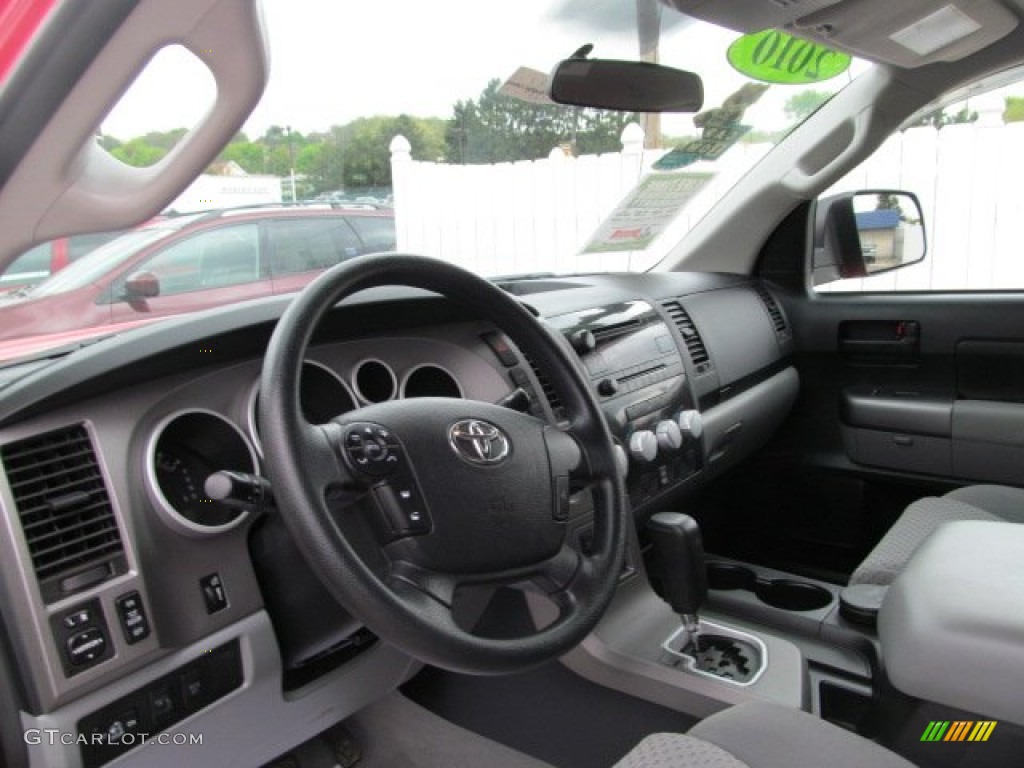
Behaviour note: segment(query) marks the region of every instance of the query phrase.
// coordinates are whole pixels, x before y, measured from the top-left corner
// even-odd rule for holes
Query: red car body
[[[167,317],[274,294],[296,292],[321,271],[341,261],[368,253],[395,249],[393,213],[387,210],[342,209],[327,206],[229,210],[164,219],[143,226],[107,243],[34,288],[0,298],[0,360],[10,360]]]

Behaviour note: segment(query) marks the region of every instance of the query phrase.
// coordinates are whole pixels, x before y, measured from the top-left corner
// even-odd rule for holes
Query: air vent
[[[124,550],[110,500],[88,432],[82,424],[5,445],[0,453],[43,597],[49,602],[93,585],[126,569]]]
[[[560,398],[552,385],[548,376],[534,363],[532,359],[527,358],[529,364],[542,388],[543,394],[547,400],[557,420],[564,420],[565,416],[565,410]]]
[[[756,286],[754,289],[762,301],[769,316],[776,334],[781,338],[786,338],[789,334],[786,320],[774,296],[764,286]]]
[[[697,373],[701,374],[710,370],[712,366],[708,352],[694,322],[678,300],[669,300],[661,304],[670,316],[682,335]]]

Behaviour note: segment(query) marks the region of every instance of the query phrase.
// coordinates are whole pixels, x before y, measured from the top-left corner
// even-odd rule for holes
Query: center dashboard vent
[[[777,301],[771,293],[763,286],[756,286],[754,289],[763,303],[772,323],[774,329],[780,340],[788,338],[789,332],[786,320]]]
[[[4,445],[0,453],[21,525],[43,597],[48,603],[86,588],[126,570],[124,549],[111,501],[89,434],[84,426],[80,424]]]
[[[694,366],[698,375],[708,372],[712,367],[710,356],[697,328],[689,314],[678,300],[669,300],[661,303],[682,335]]]

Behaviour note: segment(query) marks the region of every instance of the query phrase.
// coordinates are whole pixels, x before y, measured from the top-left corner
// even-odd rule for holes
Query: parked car
[[[123,234],[123,230],[109,232],[91,233],[56,239],[35,246],[27,251],[0,272],[0,294],[21,289],[41,282],[91,251]]]
[[[242,208],[162,218],[107,242],[47,280],[0,300],[0,340],[18,340],[10,345],[0,344],[0,360],[29,353],[25,342],[34,337],[64,334],[64,340],[86,337],[110,326],[122,327],[237,301],[298,290],[325,268],[363,254],[392,250],[396,246],[393,214],[372,209],[309,205]]]

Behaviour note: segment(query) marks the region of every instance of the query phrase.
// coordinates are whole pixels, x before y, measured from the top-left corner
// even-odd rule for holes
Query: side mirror
[[[558,63],[551,75],[549,86],[549,97],[558,104],[631,112],[651,113],[662,112],[698,112],[703,104],[703,86],[701,78],[694,73],[648,62],[571,58]]]
[[[919,201],[913,193],[891,190],[866,190],[823,198],[817,202],[813,262],[813,282],[815,286],[845,278],[865,277],[897,269],[920,262],[925,258],[927,248],[923,217]]]
[[[132,274],[125,281],[122,294],[123,299],[130,301],[143,300],[160,296],[160,284],[158,276],[154,273],[149,271],[140,271]]]

